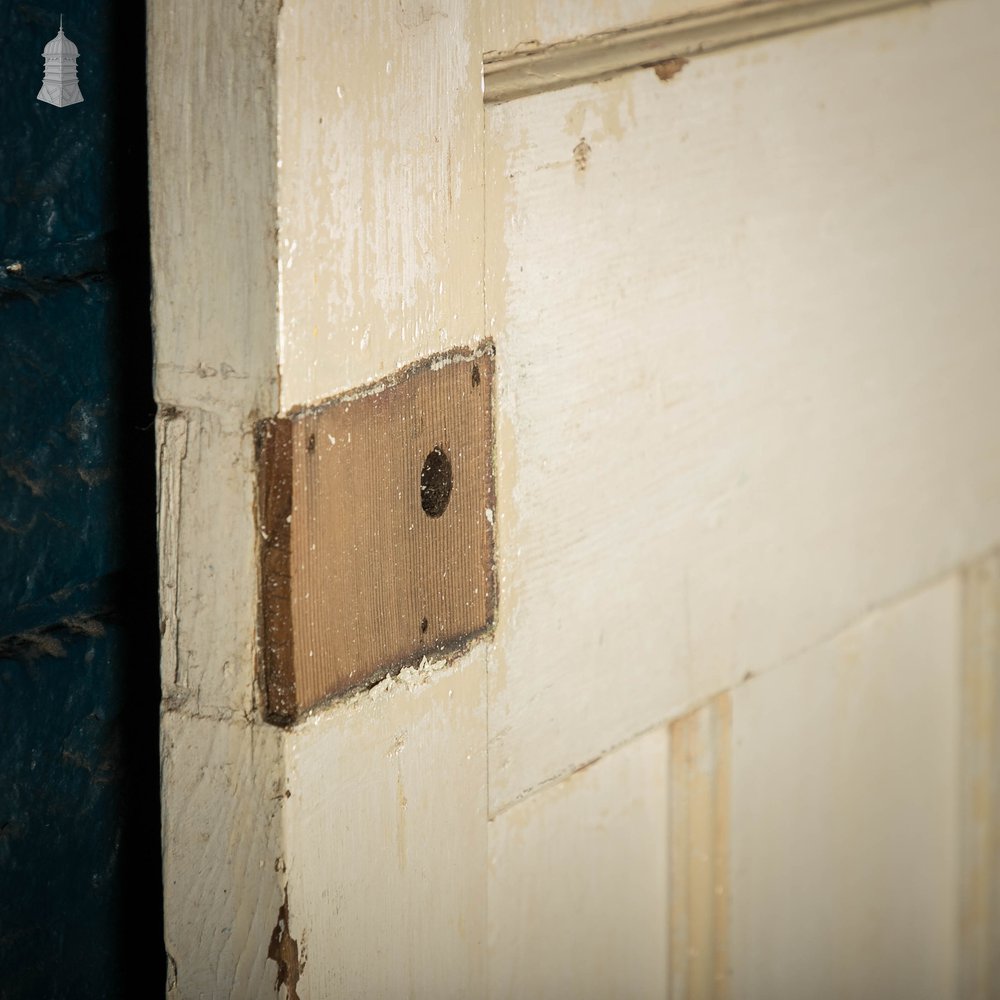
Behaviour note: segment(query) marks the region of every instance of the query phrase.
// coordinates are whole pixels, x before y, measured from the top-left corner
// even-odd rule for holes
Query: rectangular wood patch
[[[404,370],[393,378],[286,417],[264,420],[257,428],[261,546],[261,658],[268,719],[284,724],[328,697],[375,681],[407,663],[454,649],[492,625],[495,594],[493,563],[493,346],[438,356]]]

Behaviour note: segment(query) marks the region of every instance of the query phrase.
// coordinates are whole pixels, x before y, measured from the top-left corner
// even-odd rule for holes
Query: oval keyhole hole
[[[440,447],[435,447],[426,457],[420,475],[420,484],[421,506],[425,514],[432,518],[441,517],[448,505],[452,489],[452,467],[449,458]]]

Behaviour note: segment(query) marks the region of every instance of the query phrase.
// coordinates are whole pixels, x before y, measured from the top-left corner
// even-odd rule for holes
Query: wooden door
[[[199,174],[194,159],[153,178],[162,275],[163,532],[172,647],[164,734],[168,944],[180,996],[239,987],[243,995],[332,996],[988,996],[997,986],[997,744],[1000,303],[993,278],[1000,247],[998,10],[987,0],[919,4],[826,0],[690,7],[669,3],[372,8],[338,15],[314,0],[290,0],[254,21],[234,49],[212,5],[152,19],[159,79],[176,70],[164,41],[208,31],[228,54],[228,76],[262,88],[260,101],[236,100],[190,63],[177,79],[206,104],[203,125],[178,117],[166,90],[156,108],[161,155],[201,142],[215,168]],[[492,531],[497,606],[488,632],[460,650],[391,665],[280,729],[265,722],[267,653],[255,646],[256,592],[272,583],[255,522],[253,429],[262,416],[299,425],[407,374],[408,365],[473,348],[493,357],[493,497],[480,501]],[[321,578],[292,494],[287,595]],[[236,253],[219,289],[196,286],[200,261],[223,248]],[[190,221],[198,243],[183,252],[169,236],[172,219]],[[298,431],[289,445],[308,469],[310,433]],[[239,211],[225,199],[232,184],[249,194]],[[210,226],[197,212],[223,199]]]

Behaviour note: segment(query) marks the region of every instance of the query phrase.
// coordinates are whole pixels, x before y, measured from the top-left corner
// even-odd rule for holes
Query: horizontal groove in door
[[[768,38],[918,4],[925,5],[931,0],[761,0],[624,28],[534,48],[485,55],[483,70],[484,99],[487,104],[503,102],[606,78],[631,70],[656,65],[669,59],[686,58]]]

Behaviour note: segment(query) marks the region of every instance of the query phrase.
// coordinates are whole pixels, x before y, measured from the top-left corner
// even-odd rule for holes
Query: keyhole
[[[421,506],[427,516],[433,518],[441,517],[448,505],[452,489],[452,467],[449,458],[440,447],[435,447],[426,457],[420,475],[420,484]]]

